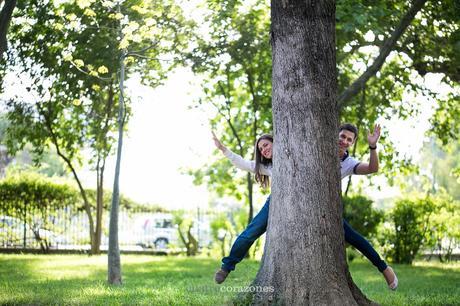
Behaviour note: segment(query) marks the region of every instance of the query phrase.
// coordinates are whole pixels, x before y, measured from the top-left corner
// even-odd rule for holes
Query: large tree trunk
[[[7,34],[12,17],[13,12],[15,7],[16,7],[16,0],[6,0],[0,12],[0,61],[3,57],[3,53],[6,52],[7,48]],[[0,6],[1,6],[3,1],[0,1]]]
[[[272,194],[264,258],[254,284],[260,286],[272,286],[273,293],[257,293],[253,300],[255,304],[300,305],[353,305],[370,303],[357,289],[349,275],[345,257],[344,239],[340,198],[340,180],[337,138],[338,126],[337,81],[335,55],[335,1],[286,1],[272,1],[273,101],[274,131],[275,138]]]

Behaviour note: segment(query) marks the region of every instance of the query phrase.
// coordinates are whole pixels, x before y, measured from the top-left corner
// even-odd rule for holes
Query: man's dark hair
[[[339,129],[339,132],[343,130],[346,130],[351,132],[354,133],[355,137],[353,138],[356,139],[358,135],[358,130],[356,126],[350,123],[345,123],[341,125]]]

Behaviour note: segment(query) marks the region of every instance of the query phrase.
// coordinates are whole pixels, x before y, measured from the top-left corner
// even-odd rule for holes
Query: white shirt
[[[245,160],[239,155],[235,153],[228,149],[227,149],[224,154],[231,162],[234,166],[242,170],[248,171],[254,173],[255,173],[255,161],[251,160]],[[341,169],[341,177],[342,179],[350,175],[355,174],[356,168],[360,162],[357,160],[349,156],[348,152],[346,152],[342,159],[340,163]],[[259,169],[260,174],[270,176],[271,178],[272,172],[272,164],[266,165],[261,164]]]
[[[340,162],[341,172],[341,177],[342,179],[346,177],[351,175],[356,174],[356,169],[360,162],[352,157],[350,157],[348,151],[346,151]]]

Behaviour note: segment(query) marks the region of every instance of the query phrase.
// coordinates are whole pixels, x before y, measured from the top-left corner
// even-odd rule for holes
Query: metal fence
[[[89,221],[86,212],[72,207],[66,207],[52,212],[32,211],[14,211],[7,214],[0,215],[0,247],[11,249],[39,249],[46,251],[55,249],[62,250],[90,250]],[[120,209],[119,216],[119,245],[121,250],[147,251],[156,250],[179,249],[184,247],[179,238],[177,225],[173,224],[173,215],[169,213],[158,213]],[[208,247],[212,242],[210,224],[211,214],[200,214],[198,210],[196,213],[191,213],[193,221],[192,234],[197,240],[200,247]],[[102,225],[101,251],[108,249],[109,214],[105,210]]]

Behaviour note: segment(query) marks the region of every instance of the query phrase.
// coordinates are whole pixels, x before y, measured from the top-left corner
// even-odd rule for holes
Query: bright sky
[[[139,85],[138,80],[130,80],[127,85],[132,97],[133,115],[129,123],[129,130],[124,139],[120,180],[120,191],[127,196],[142,203],[158,204],[171,208],[181,208],[208,207],[208,193],[205,186],[194,186],[191,176],[181,174],[181,170],[189,167],[196,168],[204,164],[211,155],[214,147],[208,124],[209,120],[204,112],[197,109],[188,109],[199,93],[199,86],[191,84],[192,80],[196,79],[188,69],[181,69],[172,75],[165,85],[154,90],[145,86]],[[112,189],[115,164],[115,156],[109,160],[106,170],[106,187]],[[86,171],[84,181],[95,186],[95,175]]]

